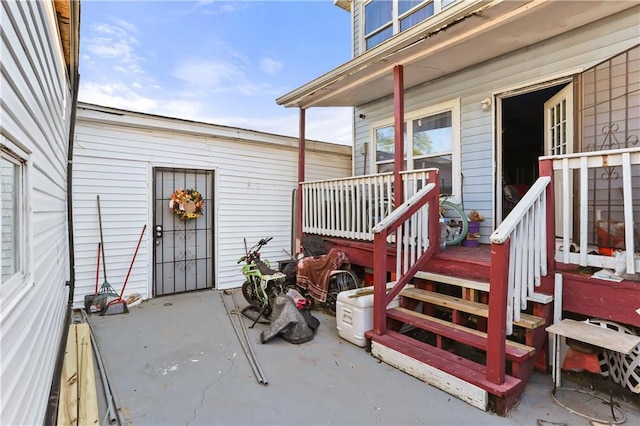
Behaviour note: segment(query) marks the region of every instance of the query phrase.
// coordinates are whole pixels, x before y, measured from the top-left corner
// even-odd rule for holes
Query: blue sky
[[[351,58],[350,14],[334,5],[332,0],[264,1],[113,1],[83,0],[81,4],[80,75],[79,101],[154,114],[188,119],[298,137],[298,109],[279,106],[274,100],[347,61]],[[307,111],[306,138],[346,144],[351,144],[351,108],[313,108]]]

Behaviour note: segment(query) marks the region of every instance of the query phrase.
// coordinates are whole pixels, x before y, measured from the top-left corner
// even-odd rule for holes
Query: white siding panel
[[[127,272],[133,249],[143,225],[152,226],[151,187],[153,167],[196,168],[214,170],[214,205],[205,208],[214,208],[215,286],[221,289],[241,286],[243,280],[237,260],[244,254],[244,237],[250,246],[263,237],[274,236],[273,240],[262,251],[263,256],[274,263],[288,258],[282,250],[290,248],[291,234],[292,191],[297,186],[297,139],[241,130],[234,131],[217,126],[119,111],[120,115],[102,114],[99,107],[83,106],[78,109],[74,157],[74,218],[77,279],[75,305],[83,304],[84,294],[89,294],[94,290],[97,247],[99,239],[96,206],[96,194],[101,191],[109,283],[121,284]],[[351,176],[351,148],[309,141],[306,152],[306,181]],[[138,291],[146,298],[151,296],[150,280],[153,268],[152,238],[150,232],[141,246],[126,291]],[[119,199],[128,206],[128,211],[107,206]],[[115,241],[106,241],[108,233]]]
[[[493,229],[493,201],[494,185],[493,181],[494,157],[494,124],[492,114],[481,110],[480,103],[484,99],[498,93],[586,69],[637,44],[640,36],[638,24],[638,7],[627,11],[501,57],[420,86],[408,89],[405,94],[405,113],[457,98],[461,98],[461,168],[463,176],[463,196],[465,210],[477,209],[487,220],[481,224],[482,242],[488,242],[488,236]],[[373,122],[393,118],[393,97],[389,97],[354,108],[355,139],[355,175],[363,174],[363,156],[359,154],[362,144],[370,141],[370,126]],[[373,161],[367,157],[367,173],[370,173]],[[358,119],[359,114],[365,114],[366,120]]]
[[[353,14],[352,15],[352,25],[353,31],[352,35],[353,37],[352,41],[353,45],[353,57],[357,56],[361,53],[360,48],[360,29],[363,23],[361,18],[362,14],[361,14],[363,6],[361,0],[354,0],[352,7]]]
[[[64,324],[68,288],[64,285],[70,277],[66,206],[67,153],[71,96],[59,42],[56,23],[51,20],[55,15],[52,2],[3,2],[0,7],[2,66],[2,78],[1,133],[8,141],[30,154],[28,169],[30,178],[26,192],[31,206],[30,227],[32,238],[26,238],[31,248],[31,282],[8,299],[4,297],[0,309],[0,346],[2,350],[0,361],[0,424],[43,424],[57,353]]]

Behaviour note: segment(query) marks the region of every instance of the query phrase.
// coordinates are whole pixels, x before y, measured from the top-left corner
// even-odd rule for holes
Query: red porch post
[[[500,384],[504,383],[505,378],[506,317],[508,293],[508,282],[509,264],[503,260],[508,259],[511,241],[509,237],[503,244],[491,244],[491,263],[490,282],[489,303],[486,372],[486,378],[493,383]]]
[[[303,233],[303,205],[302,182],[304,182],[305,176],[305,143],[306,139],[305,132],[305,109],[300,107],[299,114],[299,135],[298,158],[298,175],[297,198],[297,224],[296,247],[297,253],[301,252],[301,240]]]
[[[403,185],[400,173],[404,168],[404,94],[403,65],[395,65],[394,68],[394,184],[394,208],[399,206],[404,202]]]
[[[385,228],[381,233],[374,234],[374,250],[373,254],[374,258],[374,282],[373,331],[376,335],[384,335],[386,332],[386,311],[387,307],[386,298],[387,270],[387,243],[388,229]]]

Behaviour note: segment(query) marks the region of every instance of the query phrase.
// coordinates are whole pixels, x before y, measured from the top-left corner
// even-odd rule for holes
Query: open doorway
[[[545,150],[545,103],[552,98],[571,82],[569,80],[547,87],[524,90],[518,93],[499,96],[498,121],[499,125],[498,142],[499,164],[497,176],[496,218],[498,224],[506,217],[539,176],[538,161],[540,156],[549,155]],[[571,115],[574,111],[565,111],[566,115]]]

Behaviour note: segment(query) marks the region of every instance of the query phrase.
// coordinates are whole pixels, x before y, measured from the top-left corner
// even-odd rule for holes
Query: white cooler
[[[339,292],[336,304],[336,322],[339,335],[344,339],[360,347],[365,347],[367,343],[365,333],[373,328],[373,286]],[[396,296],[387,307],[397,307],[399,304],[399,296]],[[393,287],[394,283],[387,283],[387,289]],[[352,297],[361,293],[363,295]],[[412,285],[404,287],[414,287]]]

